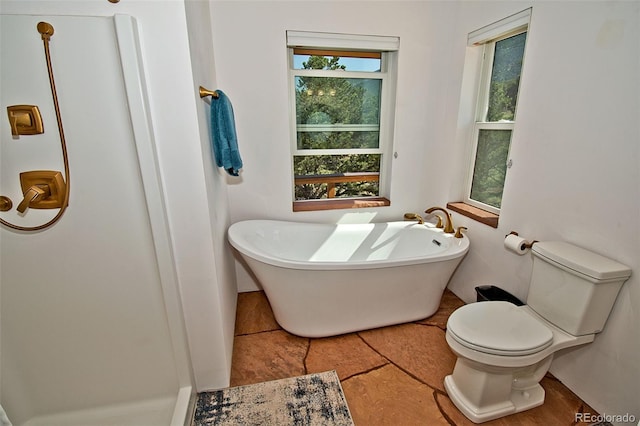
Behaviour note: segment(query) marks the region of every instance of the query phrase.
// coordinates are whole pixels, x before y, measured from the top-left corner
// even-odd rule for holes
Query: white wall
[[[204,346],[203,350],[193,351],[194,362],[199,366],[198,379],[200,390],[220,388],[219,380],[211,380],[217,376],[225,377],[228,386],[232,354],[237,294],[233,256],[226,238],[226,231],[230,223],[227,193],[227,185],[237,179],[228,177],[225,171],[216,167],[212,159],[212,151],[209,134],[210,98],[202,100],[194,89],[194,96],[196,101],[201,150],[203,155],[202,164],[205,176],[206,190],[216,270],[216,285],[205,285],[201,292],[194,292],[188,315],[192,317],[192,328],[198,328],[200,338],[193,343]],[[208,1],[185,0],[189,34],[190,50],[195,88],[201,85],[212,90],[216,87],[211,25],[212,19]],[[211,355],[220,345],[222,349],[217,355],[225,357],[218,362],[211,359]],[[220,335],[215,338],[210,334],[218,330]],[[212,324],[220,324],[221,328],[211,329]],[[211,292],[211,299],[204,296]],[[212,305],[212,300],[216,300],[216,304]]]
[[[61,1],[1,0],[0,12],[10,14],[50,14],[108,16],[118,13],[134,16],[138,22],[151,111],[173,247],[197,389],[202,390],[227,386],[229,382],[231,345],[229,336],[233,334],[233,317],[235,306],[226,306],[233,298],[233,270],[225,267],[224,255],[220,253],[220,230],[226,219],[213,211],[211,207],[226,209],[222,185],[211,182],[211,173],[205,171],[206,158],[201,141],[202,102],[196,98],[197,83],[192,72],[185,4],[183,0],[129,0],[114,4],[104,0],[82,1]],[[197,66],[200,73],[210,64],[205,58]]]
[[[422,211],[427,207],[461,199],[467,145],[466,130],[459,122],[469,111],[459,111],[467,33],[530,6],[534,7],[522,81],[517,126],[512,147],[513,167],[509,171],[499,229],[494,229],[454,213],[455,224],[467,226],[473,246],[449,286],[468,302],[475,298],[475,285],[494,283],[525,299],[532,259],[509,254],[502,247],[504,237],[511,229],[538,240],[562,239],[604,254],[630,266],[637,273],[624,285],[606,328],[591,345],[558,356],[551,371],[601,413],[631,413],[640,419],[639,342],[635,326],[640,318],[640,270],[639,109],[638,2],[514,2],[510,1],[432,2],[290,2],[270,1],[248,2],[213,1],[214,24],[213,32],[218,85],[234,100],[241,150],[245,165],[241,182],[228,188],[232,221],[254,218],[274,218],[305,221],[372,220],[401,219],[403,211]],[[395,149],[400,155],[393,163],[391,207],[342,211],[292,213],[285,33],[287,29],[401,36],[395,139]],[[250,290],[258,287],[242,266],[237,266],[239,290]]]

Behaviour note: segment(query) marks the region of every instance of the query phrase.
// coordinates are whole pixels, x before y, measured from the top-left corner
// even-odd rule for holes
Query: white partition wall
[[[161,186],[158,173],[134,21],[127,17],[87,17],[2,15],[2,66],[0,96],[2,109],[14,104],[36,104],[42,113],[45,131],[42,135],[12,137],[8,126],[0,125],[0,193],[13,199],[15,206],[0,217],[15,224],[31,226],[45,221],[57,211],[29,209],[23,217],[14,208],[22,199],[18,173],[31,170],[63,170],[60,145],[41,38],[35,27],[39,21],[47,21],[56,29],[51,39],[51,55],[69,156],[71,193],[68,209],[60,221],[49,228],[34,233],[0,229],[0,309],[1,403],[13,424],[104,424],[106,418],[118,424],[184,424],[192,382],[183,320]]]
[[[213,57],[208,3],[197,0],[129,0],[113,3],[107,0],[78,1],[72,0],[0,0],[0,13],[5,14],[112,17],[116,15],[133,16],[137,23],[147,91],[148,109],[154,136],[165,204],[163,211],[167,218],[179,290],[184,308],[184,319],[193,369],[195,387],[199,390],[222,388],[229,384],[235,309],[236,288],[233,261],[228,250],[225,235],[229,220],[226,179],[212,167],[207,125],[208,105],[198,97],[198,85],[215,88],[216,71],[213,67]],[[103,101],[88,91],[85,95],[97,103]],[[90,113],[89,109],[81,108],[78,118]]]

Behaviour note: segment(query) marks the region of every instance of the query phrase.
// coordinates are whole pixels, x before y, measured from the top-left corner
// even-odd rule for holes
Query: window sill
[[[348,199],[316,200],[294,201],[293,204],[293,212],[345,209],[360,208],[379,207],[390,206],[390,201],[383,197],[376,197],[374,198]]]
[[[492,227],[497,229],[498,223],[499,215],[486,211],[470,205],[463,202],[452,202],[447,204],[447,208],[455,212]]]

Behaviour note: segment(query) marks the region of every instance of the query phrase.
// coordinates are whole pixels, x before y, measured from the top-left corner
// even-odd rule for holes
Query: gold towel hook
[[[212,91],[207,89],[202,86],[200,86],[199,89],[199,95],[202,99],[203,98],[210,96],[217,99],[219,97],[217,92],[216,91]]]

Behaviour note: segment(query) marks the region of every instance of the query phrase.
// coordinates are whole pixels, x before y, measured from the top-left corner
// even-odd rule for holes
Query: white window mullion
[[[336,124],[297,124],[295,129],[299,132],[357,132],[380,131],[380,125],[374,124],[370,125],[366,124],[365,125],[351,124],[343,124],[340,123]]]
[[[478,122],[475,124],[476,132],[481,129],[492,130],[513,130],[515,126],[515,122],[511,121],[507,121],[503,122]]]
[[[384,79],[387,73],[379,72],[364,72],[340,70],[329,70],[307,69],[297,69],[293,71],[294,76],[309,77],[317,77],[340,78],[367,79]]]
[[[319,155],[339,155],[362,154],[382,154],[384,150],[373,148],[361,148],[355,149],[314,149],[294,150],[293,154],[298,156]]]

